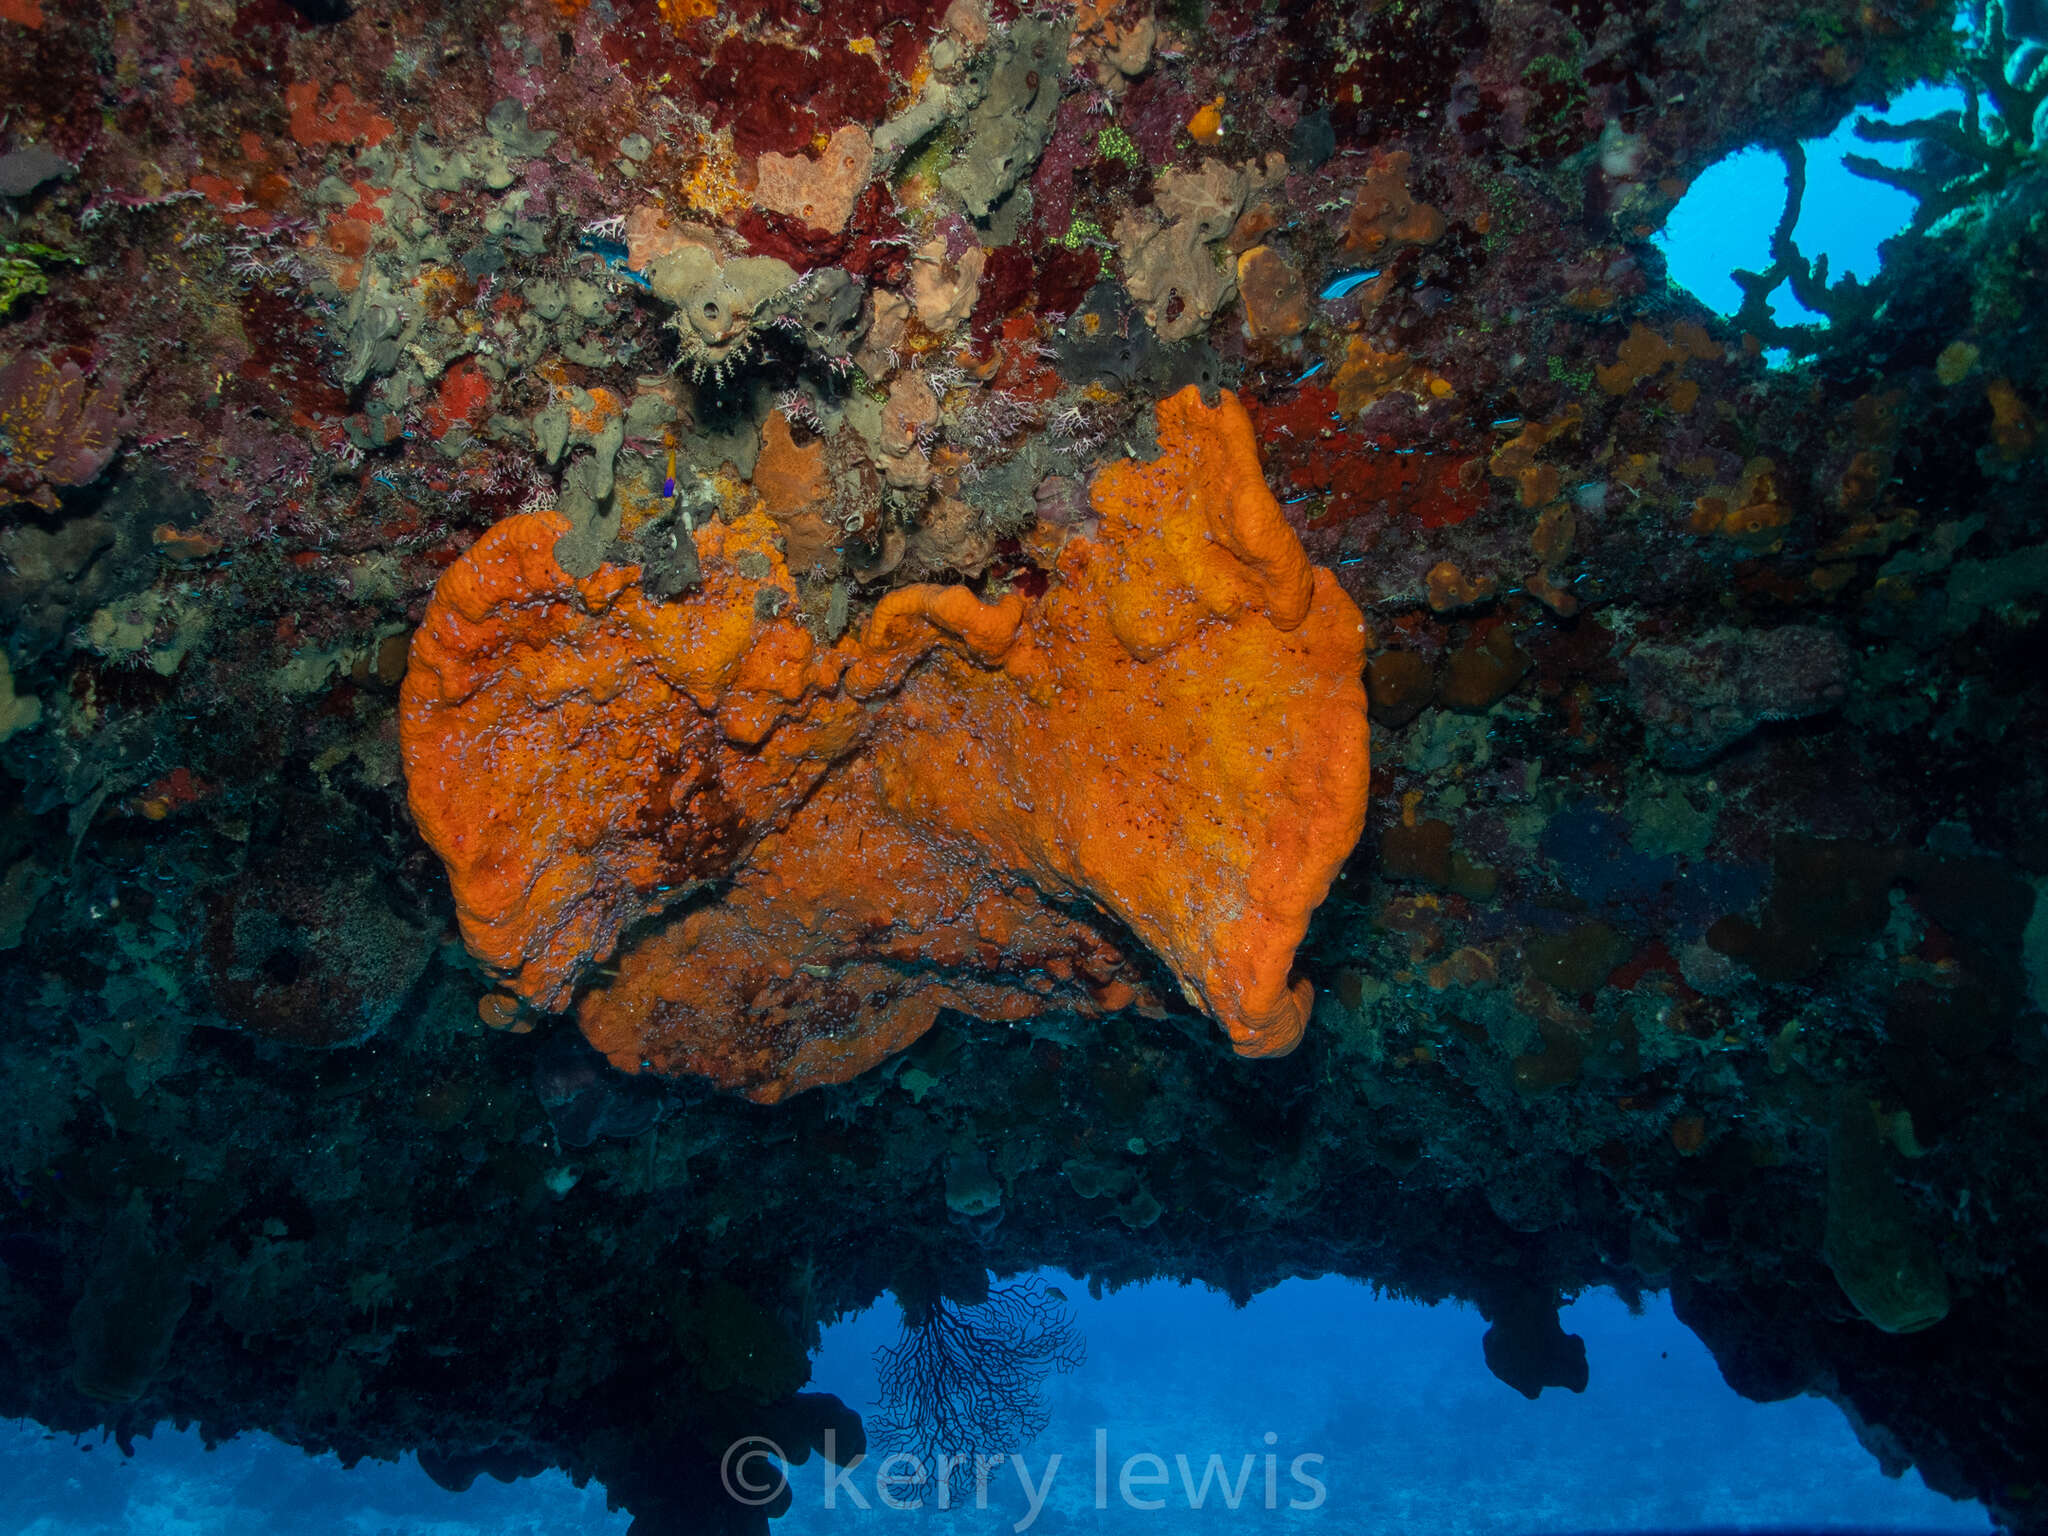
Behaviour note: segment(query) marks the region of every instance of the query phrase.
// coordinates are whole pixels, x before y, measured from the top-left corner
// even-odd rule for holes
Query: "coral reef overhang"
[[[1918,0],[1664,6],[1641,0],[1134,0],[1013,7],[1005,0],[457,0],[0,2],[0,1412],[128,1441],[165,1422],[424,1463],[450,1483],[555,1465],[601,1479],[646,1531],[760,1530],[718,1490],[716,1452],[744,1432],[811,1446],[858,1416],[802,1391],[820,1321],[896,1295],[971,1301],[987,1275],[1059,1264],[1106,1286],[1170,1274],[1247,1296],[1292,1274],[1337,1273],[1486,1311],[1489,1360],[1517,1391],[1580,1381],[1555,1308],[1587,1286],[1665,1290],[1746,1395],[1827,1394],[1880,1461],[2036,1530],[2048,1419],[2048,925],[2046,348],[2040,45],[2019,5],[1985,5],[1967,35]],[[1362,835],[1291,953],[1314,1014],[1291,1055],[1243,1062],[1202,958],[1036,883],[1052,854],[987,860],[989,945],[1053,992],[978,999],[980,949],[944,960],[961,999],[919,1018],[874,934],[793,934],[785,961],[690,1009],[747,1023],[705,1066],[750,1091],[846,1073],[830,1042],[922,1034],[856,1076],[764,1105],[699,1085],[678,997],[599,1028],[630,1076],[548,1009],[725,970],[656,964],[647,941],[725,945],[799,811],[816,846],[922,798],[885,700],[1011,686],[998,656],[1116,521],[1089,493],[1108,465],[1156,463],[1156,405],[1190,386],[1234,392],[1294,539],[1359,608],[1373,760]],[[663,764],[653,819],[643,758],[569,757],[580,793],[541,810],[647,838],[538,949],[468,923],[406,799],[400,704],[414,635],[443,576],[525,530],[535,581],[575,585],[567,617],[725,615],[740,668],[811,667],[855,635],[882,684],[873,725],[854,673],[729,710],[732,677],[675,676],[702,749]],[[1733,319],[1669,284],[1653,237],[1690,182],[1744,144],[1797,145],[1925,78],[1970,85],[1966,111],[1899,130],[1919,213],[1870,283],[1832,281],[1796,240],[1798,193]],[[779,774],[690,820],[691,766],[721,753]],[[1275,965],[1238,1019],[1276,1043],[1263,1008],[1296,997]],[[853,1027],[805,1039],[809,987]],[[1779,324],[1768,299],[1788,287],[1827,327]],[[869,874],[912,886],[922,838]],[[1130,657],[1154,644],[1140,614],[1112,627]],[[647,895],[670,865],[712,883]]]

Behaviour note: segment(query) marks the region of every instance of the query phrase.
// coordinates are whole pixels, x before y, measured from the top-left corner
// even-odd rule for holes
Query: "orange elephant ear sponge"
[[[1362,829],[1368,769],[1361,616],[1327,571],[1311,567],[1262,480],[1248,419],[1232,395],[1207,408],[1192,388],[1159,405],[1159,458],[1109,466],[1094,484],[1098,536],[1068,540],[1044,596],[984,602],[966,588],[906,587],[886,596],[861,634],[824,651],[762,589],[793,592],[766,520],[750,517],[699,535],[703,586],[669,603],[645,598],[630,567],[572,581],[551,558],[565,522],[551,515],[508,519],[449,570],[429,607],[405,686],[402,741],[416,819],[448,866],[470,949],[529,1000],[557,1008],[634,925],[717,880],[721,890],[641,935],[579,1006],[584,1031],[621,1069],[696,1074],[763,1101],[853,1076],[915,1039],[944,1008],[1009,1020],[1055,1010],[1089,1015],[1152,999],[1146,969],[1093,913],[1114,918],[1171,970],[1182,992],[1250,1056],[1291,1050],[1306,1023],[1312,991],[1290,975],[1295,947]]]
[[[859,737],[859,705],[849,698],[811,697],[803,720],[789,719],[842,665],[795,622],[761,616],[793,602],[795,588],[774,546],[774,525],[756,515],[698,533],[704,582],[688,603],[654,603],[639,590],[637,568],[605,566],[583,581],[566,575],[552,551],[571,525],[557,513],[515,515],[495,526],[442,576],[416,635],[401,695],[400,737],[411,808],[423,835],[448,867],[463,938],[473,955],[530,1003],[559,1010],[592,964],[611,957],[626,927],[728,873],[763,832],[778,824]]]
[[[941,656],[904,684],[900,716],[916,728],[881,730],[871,751],[881,803],[899,819],[978,847],[1052,895],[1089,900],[1116,915],[1171,967],[1189,1001],[1221,1022],[1240,1053],[1265,1056],[1293,1048],[1309,1015],[1311,987],[1288,976],[1296,946],[1363,826],[1368,769],[1361,614],[1328,573],[1311,567],[1261,476],[1249,420],[1232,395],[1208,409],[1191,387],[1158,406],[1160,455],[1151,463],[1117,462],[1098,475],[1092,495],[1101,533],[1064,547],[1050,588],[1025,618],[998,668]]]

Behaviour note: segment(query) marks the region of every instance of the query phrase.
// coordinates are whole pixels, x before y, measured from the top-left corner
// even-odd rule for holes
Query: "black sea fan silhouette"
[[[904,1331],[898,1345],[877,1350],[878,1399],[868,1425],[871,1443],[880,1457],[907,1456],[913,1460],[894,1469],[912,1486],[909,1498],[934,1499],[943,1484],[962,1494],[1036,1438],[1050,1421],[1042,1390],[1048,1375],[1073,1371],[1085,1361],[1085,1344],[1061,1292],[1036,1277],[991,1287],[984,1300],[968,1305],[941,1297],[905,1301]]]

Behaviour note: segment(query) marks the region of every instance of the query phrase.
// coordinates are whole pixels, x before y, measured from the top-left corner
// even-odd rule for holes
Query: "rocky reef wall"
[[[1556,1303],[1586,1287],[1666,1288],[1742,1391],[1839,1401],[1886,1466],[2041,1527],[2048,191],[2034,82],[1997,6],[1965,39],[1918,0],[0,0],[0,1411],[127,1440],[161,1422],[265,1430],[348,1458],[412,1450],[449,1482],[548,1466],[602,1479],[644,1530],[750,1524],[718,1493],[716,1455],[736,1433],[853,1431],[841,1407],[804,1394],[806,1346],[883,1291],[972,1298],[986,1277],[1052,1263],[1116,1286],[1151,1275],[1249,1293],[1298,1273],[1473,1299],[1524,1390],[1573,1385],[1552,1348]],[[631,892],[519,986],[423,833],[399,707],[446,574],[544,525],[545,583],[634,593],[648,628],[718,616],[761,661],[695,692],[684,674],[712,650],[642,645],[677,742],[843,764],[882,740],[898,797],[798,818],[826,771],[687,822],[686,768],[565,713],[549,773],[635,784],[621,813],[549,845],[517,884],[545,897],[577,859]],[[1242,447],[1186,479],[1174,573],[1152,556],[1116,638],[1140,657],[1183,604],[1275,655],[1307,579],[1323,613],[1357,614],[1258,699],[1327,677],[1370,769],[1306,771],[1276,815],[1211,782],[1149,801],[1171,831],[1151,859],[1248,866],[1313,810],[1326,897],[1254,885],[1253,915],[1287,911],[1260,979],[1290,1055],[1236,1028],[1200,944],[1014,797],[1057,686],[1096,707],[1129,683],[1059,612],[1164,492],[1107,496],[1174,462],[1177,410],[1224,411]],[[1782,232],[1755,294],[1786,285],[1831,318],[1825,331],[1778,325],[1757,299],[1732,321],[1670,284],[1651,238],[1692,178],[1740,146],[1828,131],[1857,104],[1960,70],[1985,108],[1922,133],[1912,183],[1925,214],[1872,283],[1831,282]],[[858,867],[832,838],[940,806],[1022,883],[915,942],[816,872]],[[673,920],[700,949],[713,903],[765,912],[744,940],[758,976],[726,969],[617,1023],[622,941]],[[1281,743],[1237,662],[1146,685],[1148,785],[1181,743]],[[821,660],[938,611],[876,736]],[[1264,496],[1279,522],[1239,541],[1254,612],[1185,550],[1225,538],[1208,487]],[[988,613],[1053,659],[991,684]],[[855,960],[929,1004],[821,1000]],[[594,639],[549,707],[607,693]],[[859,1036],[827,1069],[778,1078],[801,1045]],[[1070,739],[1136,741],[1119,698]],[[706,1015],[742,1021],[716,1053],[695,1052]]]

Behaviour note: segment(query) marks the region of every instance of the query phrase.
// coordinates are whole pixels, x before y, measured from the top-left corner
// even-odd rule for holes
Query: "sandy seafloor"
[[[1093,1300],[1081,1284],[1056,1277],[1088,1342],[1085,1366],[1046,1384],[1052,1425],[1023,1458],[1034,1484],[1062,1457],[1031,1530],[1314,1530],[1477,1533],[1783,1528],[1971,1532],[1989,1529],[1982,1508],[1931,1493],[1914,1473],[1889,1480],[1834,1406],[1816,1398],[1760,1406],[1738,1398],[1661,1297],[1635,1317],[1610,1293],[1591,1294],[1563,1312],[1564,1327],[1586,1339],[1592,1380],[1583,1396],[1551,1389],[1531,1403],[1488,1374],[1479,1344],[1486,1324],[1472,1309],[1416,1307],[1335,1279],[1289,1282],[1239,1310],[1215,1293],[1156,1283]],[[112,1443],[81,1444],[20,1423],[0,1428],[0,1530],[11,1536],[187,1536],[258,1529],[318,1536],[454,1536],[625,1531],[626,1516],[606,1513],[601,1489],[577,1489],[559,1472],[507,1486],[484,1477],[465,1495],[440,1490],[413,1463],[340,1465],[252,1436],[207,1453],[194,1436],[161,1431],[125,1461]],[[871,1465],[827,1496],[817,1459],[793,1472],[793,1506],[775,1536],[844,1530],[1009,1531],[1030,1514],[1013,1468],[993,1477],[988,1509],[896,1511],[881,1506]],[[828,1329],[813,1385],[862,1408],[873,1398],[873,1349],[895,1335],[893,1305]],[[1213,1484],[1201,1510],[1192,1510],[1175,1459],[1185,1454],[1198,1489],[1212,1453],[1237,1481],[1250,1454],[1253,1469],[1235,1510]],[[1149,1450],[1166,1464],[1167,1485],[1132,1484],[1135,1497],[1165,1501],[1158,1511],[1126,1506],[1118,1482],[1125,1458]],[[1313,1493],[1290,1476],[1295,1456],[1327,1492],[1318,1508],[1288,1509]],[[1097,1508],[1097,1430],[1107,1432],[1103,1508]],[[1276,1455],[1275,1508],[1266,1509],[1264,1456]]]

